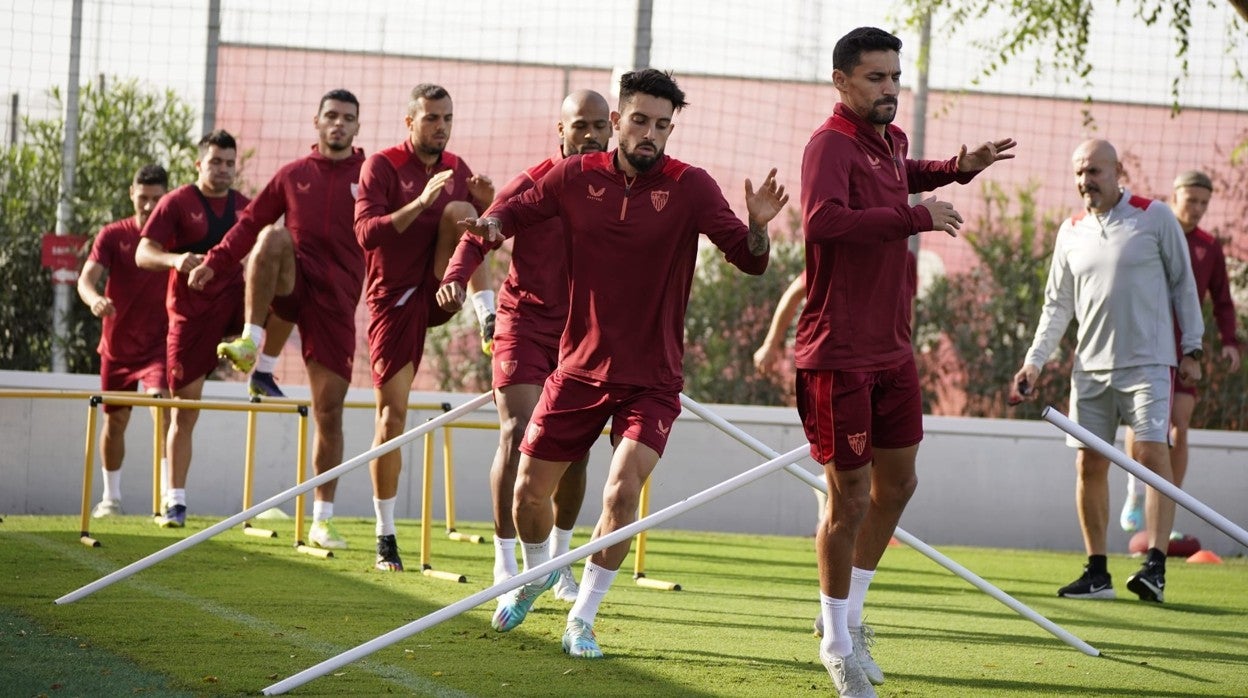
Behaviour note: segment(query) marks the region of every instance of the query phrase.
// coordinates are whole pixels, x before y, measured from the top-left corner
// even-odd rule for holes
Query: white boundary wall
[[[1046,422],[938,417],[925,417],[926,436],[919,453],[919,488],[901,523],[904,528],[930,544],[1066,550],[1082,550],[1074,502],[1073,450],[1064,445],[1064,435]],[[0,398],[0,514],[78,514],[87,410],[86,401]],[[683,529],[811,536],[817,516],[813,492],[788,474],[780,473],[673,520],[672,526]],[[657,510],[762,462],[759,456],[689,413],[682,414],[653,480],[651,508]],[[241,510],[245,413],[209,411],[202,415],[195,431],[195,453],[188,483],[189,512],[226,517]],[[1187,491],[1239,525],[1248,525],[1248,433],[1193,430]],[[453,429],[457,523],[489,521],[488,471],[497,443],[496,430]],[[294,485],[297,419],[292,415],[261,414],[253,499],[255,503]],[[130,513],[146,513],[151,497],[151,420],[147,410],[135,409],[127,436],[127,459],[123,477],[123,507]],[[782,453],[805,441],[793,408],[709,406],[719,414]],[[422,441],[404,447],[404,470],[396,513],[410,538],[420,513]],[[97,377],[0,371],[0,388],[96,390]],[[365,465],[340,480],[335,511],[340,516],[372,517],[371,488]],[[1175,526],[1221,555],[1246,554],[1247,549],[1180,507]],[[604,437],[592,450],[587,500],[578,523],[591,527],[601,510],[600,495],[611,451]],[[344,416],[347,457],[371,447],[373,410],[355,408]],[[1115,523],[1125,490],[1126,473],[1112,466],[1110,549],[1125,552],[1129,538]],[[444,519],[441,434],[435,445],[434,518]],[[210,381],[204,391],[208,399],[239,399],[246,390],[243,384]],[[414,392],[412,402],[463,404],[472,395]],[[371,390],[352,390],[348,400],[373,401]],[[412,427],[438,412],[422,411],[408,414]],[[496,421],[492,406],[477,413],[473,421]],[[93,503],[101,490],[97,456]],[[293,387],[292,397],[308,397],[306,388]],[[815,472],[817,466],[809,459],[799,464]],[[465,529],[488,536],[488,529]],[[282,508],[292,514],[293,501]]]

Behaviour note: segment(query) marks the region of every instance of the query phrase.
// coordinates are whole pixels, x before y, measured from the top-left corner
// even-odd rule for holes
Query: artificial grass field
[[[93,521],[91,531],[104,545],[91,550],[77,542],[77,517],[6,516],[0,526],[0,696],[256,695],[265,687],[491,585],[492,546],[459,543],[434,535],[433,567],[468,575],[466,585],[421,576],[417,522],[400,521],[399,540],[408,572],[397,574],[373,571],[372,520],[344,519],[337,522],[353,547],[326,561],[293,552],[291,522],[273,522],[281,537],[263,540],[231,530],[70,605],[56,606],[52,600],[220,520],[192,515],[185,531],[157,528],[147,516]],[[568,606],[545,594],[522,626],[505,635],[490,630],[491,602],[296,689],[292,695],[573,696],[798,696],[827,694],[832,690],[809,626],[819,607],[811,538],[658,531],[648,537],[647,576],[682,584],[682,592],[638,588],[631,580],[631,556],[602,607],[595,628],[607,658],[596,661],[570,660],[558,647]],[[1120,598],[1112,602],[1057,599],[1055,589],[1079,575],[1082,554],[948,547],[941,551],[1101,651],[1101,658],[1084,655],[908,547],[887,551],[868,597],[868,622],[876,629],[875,657],[887,675],[881,696],[1190,696],[1248,695],[1248,561],[1237,557],[1217,566],[1169,562],[1165,605],[1145,604],[1124,588],[1138,562],[1121,555],[1109,560]],[[488,525],[460,523],[459,531],[490,536]],[[577,530],[573,546],[586,542],[588,530]]]

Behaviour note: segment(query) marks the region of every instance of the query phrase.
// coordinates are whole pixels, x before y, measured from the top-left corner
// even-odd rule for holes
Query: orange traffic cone
[[[1209,550],[1202,549],[1185,559],[1189,563],[1221,564],[1222,560],[1217,554]]]

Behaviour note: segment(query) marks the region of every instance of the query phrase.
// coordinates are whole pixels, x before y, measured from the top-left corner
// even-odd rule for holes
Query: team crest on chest
[[[658,190],[650,192],[650,200],[656,212],[661,212],[666,205],[669,199],[670,191],[656,191]]]
[[[444,190],[448,196],[453,196],[455,189],[455,182],[454,177],[446,181],[444,186]]]
[[[358,182],[354,182],[350,184],[350,189],[351,195],[353,199],[358,199],[359,195],[359,186]]]

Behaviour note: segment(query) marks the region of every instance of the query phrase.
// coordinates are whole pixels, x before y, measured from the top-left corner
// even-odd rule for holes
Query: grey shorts
[[[1118,425],[1124,422],[1134,430],[1136,440],[1169,444],[1171,395],[1173,368],[1163,365],[1149,365],[1104,371],[1076,371],[1071,374],[1071,419],[1110,444],[1114,443]],[[1078,440],[1068,436],[1067,444],[1073,447],[1083,446]]]

